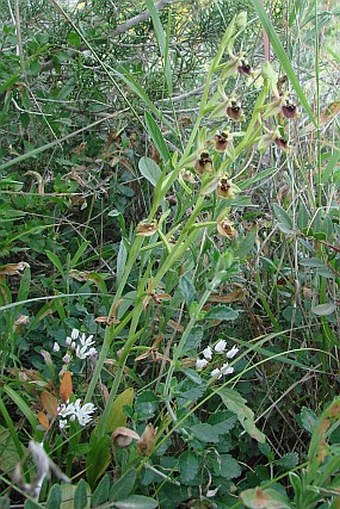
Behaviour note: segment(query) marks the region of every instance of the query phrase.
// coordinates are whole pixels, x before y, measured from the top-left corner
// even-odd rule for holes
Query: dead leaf
[[[50,428],[50,424],[47,416],[44,412],[40,411],[37,413],[37,417],[40,424],[47,430]]]
[[[154,449],[155,441],[156,440],[157,428],[152,427],[152,424],[148,424],[145,428],[144,432],[140,438],[137,443],[137,448],[140,454],[144,456],[150,456],[152,453]]]
[[[58,402],[56,397],[51,394],[47,391],[43,391],[40,396],[41,401],[44,409],[48,414],[54,417],[58,416]]]
[[[65,371],[62,378],[59,391],[59,394],[63,402],[66,403],[69,399],[70,395],[71,395],[73,390],[72,381],[72,373],[69,371]]]
[[[226,303],[242,302],[244,301],[246,296],[246,292],[242,289],[239,289],[224,295],[212,294],[211,295],[208,300],[209,302]]]
[[[31,266],[26,262],[21,261],[21,262],[14,264],[10,264],[4,265],[0,267],[0,276],[5,275],[9,276],[20,275],[27,268]]]

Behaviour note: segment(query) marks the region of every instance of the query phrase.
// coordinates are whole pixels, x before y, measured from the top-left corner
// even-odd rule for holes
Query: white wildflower
[[[69,346],[71,345],[73,341],[77,340],[79,338],[80,332],[78,329],[74,328],[73,328],[70,336],[67,336],[66,341],[66,345]]]
[[[230,364],[227,363],[225,364],[223,364],[220,370],[222,375],[226,375],[231,374],[234,372],[234,368],[228,365]]]
[[[81,404],[81,400],[77,399],[75,403],[74,402],[75,416],[82,427],[86,425],[92,420],[93,416],[92,415],[96,409],[96,408],[93,403],[85,403],[82,407]]]
[[[212,490],[209,489],[206,494],[206,497],[209,498],[215,497],[216,493],[217,494],[220,487],[219,485],[218,487]]]
[[[70,345],[69,345],[71,350],[74,350],[72,351],[76,350],[76,346],[77,346],[75,341],[72,341]]]
[[[222,339],[218,341],[214,348],[215,352],[219,353],[223,353],[225,351],[226,347],[226,341]]]
[[[219,368],[216,368],[211,371],[211,377],[217,377],[219,380],[222,376],[222,374]]]
[[[54,348],[52,348],[54,352],[58,352],[60,351],[60,347],[58,343],[56,342],[54,342],[53,347]]]
[[[239,349],[235,346],[233,346],[232,349],[227,352],[226,357],[229,359],[231,359],[235,357],[239,351]]]
[[[205,368],[208,364],[208,360],[199,358],[197,358],[196,363],[196,367],[197,371],[200,371]]]
[[[205,359],[209,361],[212,359],[212,354],[213,354],[212,350],[210,346],[207,346],[203,351],[202,353]]]
[[[59,425],[60,429],[63,429],[68,423],[68,419],[71,423],[78,419],[78,421],[81,426],[85,426],[91,421],[93,417],[92,415],[96,409],[93,403],[85,403],[82,407],[81,403],[81,399],[77,399],[74,403],[63,404],[58,407],[58,415],[61,419],[60,418]]]
[[[76,346],[76,356],[80,359],[85,359],[88,357],[94,356],[97,352],[95,348],[91,346],[96,343],[93,340],[93,335],[90,335],[87,339],[85,334],[81,334],[83,335],[79,336],[79,342],[81,343]]]

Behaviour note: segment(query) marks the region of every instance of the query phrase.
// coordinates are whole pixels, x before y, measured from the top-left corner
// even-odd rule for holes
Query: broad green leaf
[[[39,424],[37,419],[35,415],[24,399],[22,398],[20,394],[7,385],[3,387],[4,392],[8,395],[17,406],[19,410],[23,413],[31,425],[33,430],[36,430]]]
[[[61,489],[62,501],[60,507],[60,509],[74,509],[74,497],[77,486],[75,485],[62,483],[60,487]]]
[[[212,309],[207,312],[204,317],[205,319],[214,320],[235,320],[239,315],[238,311],[235,310],[227,306],[221,305],[215,305]]]
[[[292,67],[290,60],[279,39],[275,31],[275,29],[266,12],[263,4],[261,0],[251,0],[259,17],[261,23],[270,41],[274,51],[295,91],[302,105],[305,109],[314,125],[316,124],[312,110],[301,86],[299,80]]]
[[[146,390],[137,397],[135,405],[135,411],[137,412],[139,419],[147,420],[152,418],[155,414],[157,410],[158,406],[158,399],[155,393],[149,390]]]
[[[312,308],[312,312],[317,315],[320,316],[327,316],[331,314],[335,311],[336,307],[335,303],[323,303],[325,304],[320,304],[313,307]]]
[[[62,496],[61,489],[59,485],[58,484],[54,484],[51,489],[49,493],[48,498],[46,505],[46,509],[59,509],[61,504]]]
[[[185,275],[184,275],[180,277],[179,284],[179,288],[187,304],[189,305],[194,301],[196,300],[197,296],[196,290],[194,285],[192,281]]]
[[[111,442],[109,437],[106,435],[99,438],[95,437],[91,439],[90,449],[87,456],[86,466],[87,472],[87,479],[92,489],[95,485],[97,480],[98,480],[108,467],[111,461]]]
[[[10,431],[4,427],[0,425],[0,470],[6,474],[8,474],[13,471],[16,465],[21,459],[19,454],[17,450],[16,444],[11,436]]]
[[[112,481],[109,475],[105,475],[101,480],[98,485],[92,496],[91,501],[91,507],[95,507],[99,506],[110,499],[109,498],[110,489],[112,485]]]
[[[63,277],[64,275],[64,270],[63,265],[59,257],[54,253],[48,250],[45,251],[45,252],[47,256],[52,263],[58,270]]]
[[[87,484],[84,479],[81,479],[77,486],[74,497],[74,509],[89,509],[90,493],[89,488]]]
[[[335,168],[336,168],[338,162],[340,158],[340,148],[338,147],[337,147],[330,158],[328,163],[325,169],[323,169],[321,176],[321,182],[324,184],[328,182],[328,181],[331,177]]]
[[[183,452],[179,458],[180,481],[184,484],[190,484],[195,478],[198,472],[199,464],[197,458],[197,454],[190,450],[186,450],[188,451]]]
[[[310,409],[306,407],[302,407],[301,411],[299,415],[300,420],[303,427],[308,433],[312,434],[315,428],[319,423],[319,420],[315,413]]]
[[[161,171],[159,167],[151,158],[144,156],[140,159],[138,166],[141,173],[154,187],[156,186],[158,181],[161,176]]]
[[[72,258],[70,264],[70,268],[74,268],[85,252],[90,244],[90,242],[89,242],[85,241],[87,242],[82,242],[78,248],[75,254]]]
[[[252,410],[246,405],[246,401],[236,390],[227,388],[221,388],[218,392],[223,402],[226,406],[231,412],[235,413],[240,423],[250,436],[256,440],[261,443],[265,443],[265,436],[255,425],[254,418],[254,414]]]
[[[149,497],[138,495],[133,495],[125,500],[120,501],[114,503],[114,507],[118,509],[155,509],[159,507],[159,502]]]
[[[289,234],[293,233],[293,226],[292,221],[290,217],[284,209],[280,207],[275,203],[273,205],[273,211],[275,216],[278,221],[278,225],[280,230],[284,233]]]
[[[241,473],[241,469],[239,464],[231,455],[227,454],[222,454],[218,457],[214,457],[215,461],[212,462],[212,465],[215,475],[229,480],[235,478],[239,477]]]
[[[111,485],[110,494],[110,501],[117,501],[126,499],[130,495],[134,488],[137,476],[136,469],[131,469],[126,472],[118,481]]]
[[[274,167],[275,168],[269,168],[260,172],[252,177],[249,178],[245,180],[238,182],[237,184],[240,190],[243,190],[251,188],[251,186],[255,183],[262,180],[268,179],[274,175],[278,170]]]
[[[291,507],[286,497],[280,493],[272,489],[267,489],[263,490],[262,488],[258,487],[257,488],[249,489],[242,492],[240,496],[242,503],[247,507],[251,509],[290,509]]]
[[[124,406],[132,406],[134,398],[134,389],[131,387],[119,394],[113,403],[109,413],[106,425],[106,432],[109,433],[113,432],[117,428],[126,426],[126,422],[127,418],[124,412]]]
[[[160,129],[154,119],[152,115],[146,110],[144,114],[146,126],[149,134],[161,156],[165,164],[166,163],[171,160],[171,156],[167,146]]]
[[[193,349],[199,348],[204,335],[204,331],[203,327],[199,325],[195,325],[191,330],[188,336],[181,352],[181,355],[183,355],[187,352]]]
[[[0,499],[0,509],[10,509],[10,501],[8,497],[6,496],[1,496]]]

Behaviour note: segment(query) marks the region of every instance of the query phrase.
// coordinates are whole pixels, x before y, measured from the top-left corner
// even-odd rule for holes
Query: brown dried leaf
[[[0,267],[0,275],[5,275],[9,276],[20,275],[25,269],[29,267],[29,264],[26,262],[21,261],[21,262],[14,264],[10,264],[4,265]]]
[[[140,454],[144,456],[150,456],[152,453],[154,449],[155,441],[156,440],[157,428],[152,427],[152,424],[148,424],[145,428],[144,432],[140,438],[137,443],[137,448]]]
[[[47,416],[44,412],[40,411],[37,414],[37,418],[40,424],[47,430],[51,427],[50,426],[49,420]]]
[[[224,295],[213,294],[209,297],[208,301],[210,302],[225,303],[244,302],[246,296],[246,292],[242,289],[239,289]]]
[[[44,410],[50,415],[54,417],[56,417],[58,413],[57,408],[58,410],[58,403],[57,398],[45,390],[41,393],[40,397]]]
[[[59,391],[59,394],[63,402],[66,403],[72,393],[73,389],[72,380],[72,373],[69,371],[65,371],[62,378]]]

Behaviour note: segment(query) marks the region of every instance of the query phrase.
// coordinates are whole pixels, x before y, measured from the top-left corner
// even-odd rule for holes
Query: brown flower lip
[[[202,174],[206,172],[210,172],[212,170],[213,164],[212,160],[208,152],[202,152],[199,156],[199,157],[196,161],[194,167],[198,174],[202,175]]]
[[[252,73],[252,69],[250,65],[246,60],[242,60],[241,63],[241,64],[237,69],[240,74],[247,77],[251,75]]]
[[[142,222],[137,225],[137,235],[146,236],[144,237],[151,236],[157,231],[157,225],[156,221],[152,221],[154,222],[148,223]]]
[[[226,148],[227,150],[228,142],[228,135],[226,132],[223,132],[216,134],[214,138],[215,144],[215,149],[219,152],[225,152]]]
[[[289,146],[288,145],[288,140],[282,137],[276,137],[274,141],[276,145],[280,148],[284,150],[288,150]]]
[[[221,235],[228,238],[230,241],[235,235],[235,230],[233,227],[231,222],[227,219],[220,220],[222,221],[217,222],[217,229],[220,234]]]
[[[297,106],[289,101],[290,100],[287,100],[282,107],[282,112],[284,116],[288,119],[293,119],[297,118]]]
[[[216,192],[219,197],[228,198],[232,198],[234,195],[232,188],[232,184],[230,180],[229,181],[227,177],[223,177],[218,181]]]
[[[226,112],[227,116],[229,116],[232,120],[237,121],[243,120],[242,119],[243,113],[240,104],[235,101],[231,101],[230,105],[227,107]]]

